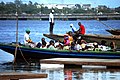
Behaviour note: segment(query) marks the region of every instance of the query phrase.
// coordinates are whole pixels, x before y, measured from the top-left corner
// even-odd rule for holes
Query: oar
[[[98,21],[104,25],[112,30],[115,30],[113,28],[100,21],[98,20],[96,21]]]

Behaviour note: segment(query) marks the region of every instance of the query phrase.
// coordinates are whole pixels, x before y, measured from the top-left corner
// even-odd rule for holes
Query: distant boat
[[[107,59],[105,58],[110,59],[120,59],[120,52],[108,51],[79,51],[81,52],[76,51],[62,50],[52,50],[48,49],[32,48],[24,46],[20,45],[22,46],[19,46],[17,51],[16,58],[16,59],[20,60],[18,59],[22,59],[23,61],[23,57],[28,60],[33,60],[31,59],[35,60],[38,59],[38,60],[42,59],[53,58],[103,58]],[[0,44],[0,49],[14,55],[15,56],[14,52],[15,53],[16,46],[12,44]]]
[[[120,48],[120,37],[109,36],[101,35],[92,35],[84,34],[86,35],[81,35],[82,38],[88,42],[99,42],[97,43],[101,44],[101,41],[106,41],[106,45],[110,45],[110,43],[114,41],[116,44],[117,48]],[[51,39],[56,40],[60,40],[62,43],[64,39],[64,35],[58,34],[59,35],[55,34],[42,34],[45,36]]]
[[[120,35],[120,29],[113,29],[109,30],[105,30],[114,35]]]
[[[99,18],[96,20],[103,21],[107,21],[109,19],[106,17],[102,17],[104,18]]]

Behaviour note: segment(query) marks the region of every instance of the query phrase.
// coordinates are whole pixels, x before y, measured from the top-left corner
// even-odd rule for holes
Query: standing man
[[[79,33],[84,35],[85,33],[85,29],[84,25],[81,24],[81,22],[78,22],[79,28]]]
[[[54,20],[54,14],[53,16],[54,11],[53,9],[49,15],[49,19],[50,27],[49,31],[50,29],[50,34],[53,34]]]

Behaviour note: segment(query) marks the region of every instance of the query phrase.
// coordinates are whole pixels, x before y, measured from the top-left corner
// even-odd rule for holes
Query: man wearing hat
[[[35,48],[35,43],[31,40],[29,34],[30,34],[30,30],[28,29],[27,29],[25,34],[24,37],[24,44],[27,46],[29,46],[33,48],[34,46]]]
[[[49,31],[50,29],[50,34],[53,34],[54,20],[54,14],[53,16],[54,11],[53,9],[49,15],[49,19],[50,27]]]

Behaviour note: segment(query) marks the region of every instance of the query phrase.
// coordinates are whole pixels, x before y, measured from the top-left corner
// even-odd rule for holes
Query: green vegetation
[[[32,1],[27,2],[29,3],[24,3],[20,0],[16,0],[13,2],[6,3],[2,2],[4,1],[0,2],[0,14],[15,14],[16,12],[16,11],[20,14],[49,14],[51,10],[50,8],[49,10],[49,8],[45,6],[45,7],[41,4],[36,3],[38,2],[33,3]],[[101,8],[97,7],[99,8],[94,8],[88,9],[86,10],[81,7],[81,5],[77,4],[76,3],[75,7],[71,8],[64,7],[63,9],[53,8],[51,9],[54,9],[56,14],[75,14],[86,13],[90,14],[88,13],[100,13],[98,12],[107,13],[118,13],[119,15],[120,11],[120,7],[118,7],[114,9],[109,8],[105,6],[102,7],[104,8]],[[39,8],[37,7],[39,4],[40,6]]]

